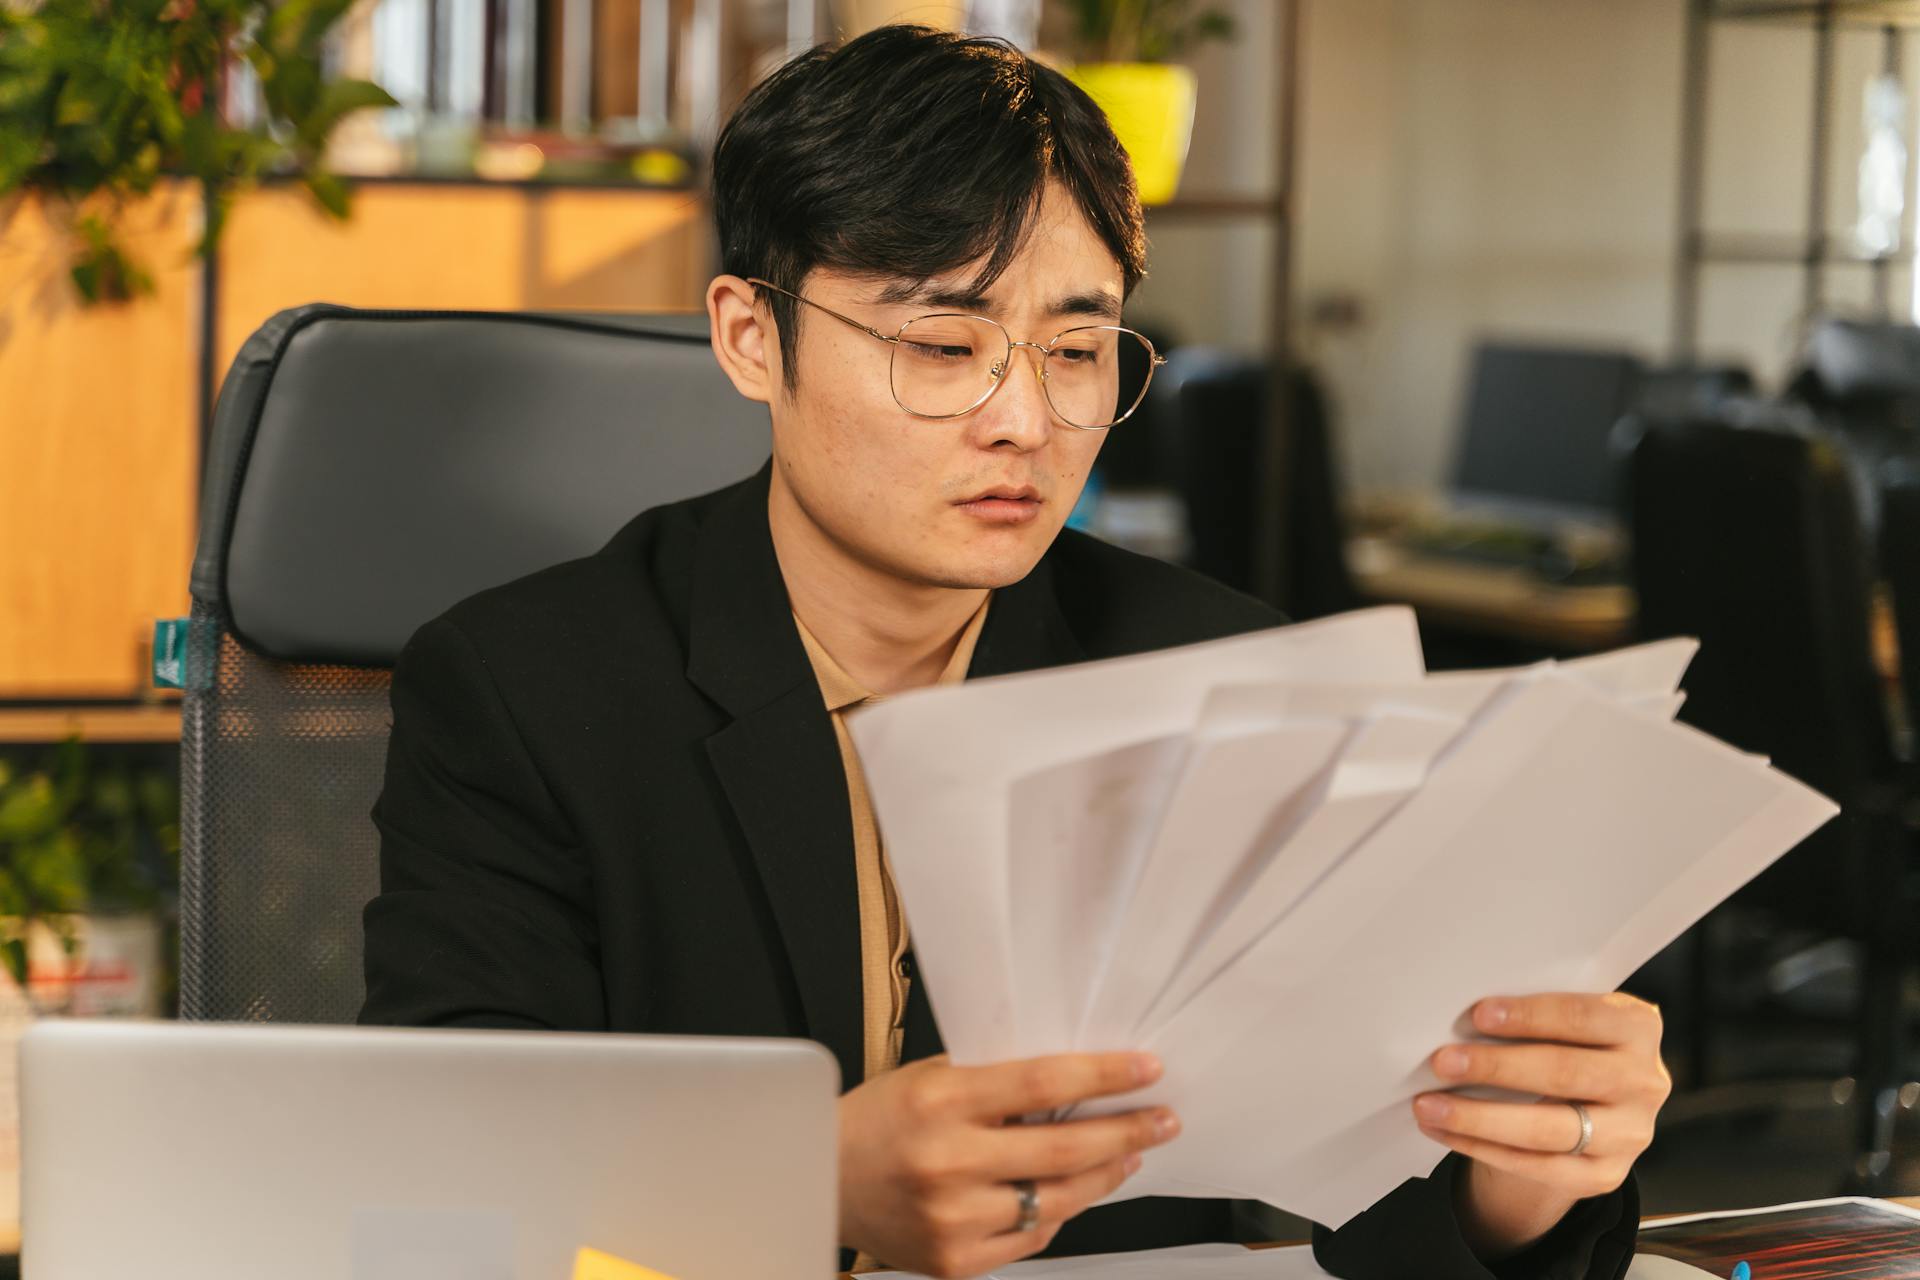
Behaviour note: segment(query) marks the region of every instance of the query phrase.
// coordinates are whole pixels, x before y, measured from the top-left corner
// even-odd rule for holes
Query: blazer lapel
[[[699,537],[691,606],[688,678],[734,718],[705,747],[754,857],[791,965],[809,1030],[839,1060],[844,1089],[864,1079],[862,994],[857,887],[846,779],[833,729],[793,619],[766,520],[770,464],[717,506]],[[1048,556],[1024,580],[997,590],[968,672],[969,678],[1062,665],[1085,657],[1061,610]],[[911,985],[902,1059],[913,1060],[940,1052],[940,1038],[920,981]]]
[[[864,1078],[858,903],[846,779],[833,729],[793,621],[766,520],[769,469],[764,469],[716,508],[699,537],[691,606],[688,679],[735,718],[705,746],[755,860],[794,975],[809,1033],[833,1052],[841,1068],[843,1088],[852,1088]]]

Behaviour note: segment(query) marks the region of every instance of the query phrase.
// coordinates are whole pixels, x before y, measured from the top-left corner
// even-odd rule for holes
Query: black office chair
[[[1854,493],[1840,449],[1829,436],[1781,422],[1741,425],[1696,417],[1632,422],[1626,488],[1642,636],[1697,635],[1703,645],[1687,677],[1683,719],[1745,750],[1760,754],[1843,805],[1843,814],[1735,895],[1774,919],[1861,943],[1863,992],[1855,1017],[1859,1118],[1855,1185],[1870,1189],[1887,1168],[1894,1101],[1902,1082],[1900,978],[1914,950],[1910,901],[1898,892],[1912,865],[1898,817],[1898,779],[1883,691],[1873,665],[1869,639],[1870,574]],[[1696,1080],[1705,1080],[1711,1000],[1702,948],[1689,1013]]]
[[[769,452],[765,409],[736,395],[707,348],[704,318],[365,311],[319,303],[275,315],[241,349],[220,393],[205,470],[200,539],[193,567],[182,742],[181,1015],[191,1019],[351,1022],[363,999],[360,910],[377,888],[377,836],[368,813],[379,790],[387,742],[389,666],[414,628],[471,593],[596,549],[641,510],[747,476]]]
[[[1757,384],[1746,366],[1728,363],[1685,363],[1651,367],[1641,373],[1633,394],[1631,411],[1656,417],[1670,417],[1712,413],[1727,401],[1740,397],[1752,397]]]
[[[1845,445],[1870,545],[1879,521],[1880,473],[1889,462],[1920,455],[1920,325],[1827,318],[1816,325],[1809,336],[1804,365],[1789,387],[1789,396],[1806,405]]]
[[[1880,562],[1883,577],[1891,593],[1899,645],[1901,684],[1909,734],[1920,734],[1920,459],[1905,459],[1890,463],[1883,472]],[[1909,742],[1908,763],[1913,763],[1916,743]]]
[[[1272,385],[1271,365],[1188,348],[1175,354],[1178,412],[1174,419],[1178,485],[1187,503],[1192,546],[1189,561],[1194,568],[1242,591],[1254,591],[1262,502],[1279,501],[1282,511],[1283,596],[1279,606],[1299,621],[1357,608],[1363,602],[1346,565],[1342,493],[1326,398],[1312,373],[1298,368],[1290,374],[1284,492],[1274,497],[1266,494],[1265,439]]]

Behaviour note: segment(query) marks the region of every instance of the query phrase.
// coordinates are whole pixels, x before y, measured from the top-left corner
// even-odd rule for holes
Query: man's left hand
[[[1540,1102],[1479,1101],[1444,1092],[1419,1094],[1413,1108],[1422,1132],[1470,1159],[1459,1206],[1463,1233],[1482,1258],[1516,1253],[1546,1233],[1577,1201],[1617,1190],[1652,1139],[1656,1115],[1672,1089],[1660,1052],[1662,1023],[1658,1010],[1647,1002],[1617,992],[1606,994],[1551,994],[1481,1000],[1471,1020],[1478,1031],[1514,1042],[1447,1045],[1432,1056],[1432,1068],[1446,1085],[1487,1085],[1543,1096]],[[1584,1105],[1593,1131],[1584,1152],[1570,1154],[1582,1135],[1579,1116],[1569,1101]]]

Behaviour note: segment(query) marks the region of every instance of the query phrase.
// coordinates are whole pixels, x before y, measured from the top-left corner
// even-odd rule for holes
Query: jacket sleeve
[[[1416,1275],[1428,1280],[1621,1280],[1631,1263],[1639,1224],[1639,1194],[1633,1173],[1614,1192],[1579,1201],[1548,1234],[1521,1253],[1491,1264],[1479,1261],[1465,1242],[1455,1212],[1456,1183],[1464,1173],[1465,1157],[1450,1151],[1426,1178],[1411,1178],[1336,1231],[1314,1224],[1313,1249],[1316,1262],[1331,1275],[1349,1280],[1381,1280]]]
[[[359,1021],[369,1024],[599,1030],[606,1022],[589,869],[571,827],[536,766],[480,651],[454,623],[443,617],[421,627],[399,656],[390,690],[393,718],[382,790],[371,813],[380,837],[380,890],[364,912],[366,999]]]

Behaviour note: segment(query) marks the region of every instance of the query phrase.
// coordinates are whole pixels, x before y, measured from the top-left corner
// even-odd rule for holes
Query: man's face
[[[798,302],[801,321],[796,355],[798,385],[792,395],[777,394],[772,406],[776,483],[785,487],[801,514],[847,555],[906,583],[957,588],[999,587],[1025,578],[1065,523],[1107,432],[1068,426],[1051,410],[1039,380],[1038,352],[1020,347],[989,401],[965,416],[940,421],[916,417],[896,404],[888,379],[893,347]],[[882,301],[888,282],[816,270],[799,289],[806,297],[892,336],[906,320],[937,311],[986,315],[1002,324],[1014,340],[1041,343],[1076,325],[1118,324],[1123,281],[1119,264],[1063,189],[1050,184],[1026,242],[986,294],[968,298],[969,269],[936,278],[907,300]],[[980,499],[991,491],[1023,494],[1014,500]],[[1096,299],[1106,313],[1091,314]]]

